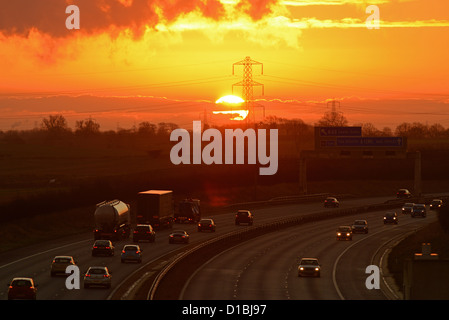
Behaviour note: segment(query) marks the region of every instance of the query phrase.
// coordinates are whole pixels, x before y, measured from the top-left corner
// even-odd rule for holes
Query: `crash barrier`
[[[248,227],[219,236],[204,242],[180,254],[172,261],[167,264],[158,274],[154,280],[148,293],[147,299],[152,300],[177,300],[184,284],[193,272],[203,264],[217,254],[233,246],[261,235],[289,227],[311,222],[368,212],[387,210],[398,208],[407,202],[412,202],[411,199],[402,200],[388,201],[384,203],[378,204],[367,205],[345,209],[337,209],[302,215],[288,218],[284,218],[258,226],[254,226]],[[428,196],[423,199],[428,204],[434,197]]]
[[[235,209],[248,208],[254,208],[267,206],[288,204],[295,203],[302,203],[320,201],[325,201],[323,200],[331,195],[328,193],[321,193],[317,194],[301,195],[290,196],[286,196],[276,197],[268,200],[248,202],[240,203],[236,203],[224,206],[221,208],[227,211]],[[340,194],[338,198],[343,198]]]

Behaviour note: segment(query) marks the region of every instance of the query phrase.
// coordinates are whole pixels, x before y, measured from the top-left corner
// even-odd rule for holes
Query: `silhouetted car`
[[[59,273],[64,273],[65,275],[66,268],[71,265],[76,265],[76,264],[73,257],[71,256],[56,256],[52,261],[50,274],[52,277]]]
[[[411,214],[411,217],[421,216],[422,217],[426,217],[426,208],[425,204],[415,204],[413,207]]]
[[[398,224],[398,217],[396,212],[386,212],[384,215],[383,220],[384,224]]]
[[[408,198],[412,197],[412,195],[408,189],[399,189],[397,192],[397,198]]]
[[[320,277],[321,266],[319,263],[318,259],[314,258],[302,258],[299,264],[298,269],[298,277],[303,276],[311,276]]]
[[[111,281],[112,276],[107,267],[97,266],[93,266],[88,269],[84,276],[84,288],[88,288],[92,285],[99,286],[105,286],[106,288],[110,288],[111,286]]]
[[[324,207],[339,207],[339,201],[334,197],[327,197],[324,201]]]
[[[351,228],[353,233],[363,233],[367,234],[368,232],[368,224],[366,220],[355,220]]]
[[[137,242],[141,240],[146,240],[150,242],[154,242],[155,240],[156,234],[154,230],[151,225],[147,224],[138,224],[134,230],[133,231],[133,242]]]
[[[109,240],[96,240],[92,248],[92,256],[105,255],[113,256],[114,254],[114,247],[111,241]]]
[[[216,227],[213,219],[201,219],[198,224],[198,232],[205,231],[203,230],[208,230],[214,232],[216,231]]]
[[[32,278],[21,277],[17,277],[12,279],[12,280],[8,286],[8,300],[19,299],[36,300],[37,292],[37,286]]]
[[[182,230],[174,230],[169,236],[169,242],[170,244],[175,243],[189,243],[189,235],[186,231]]]
[[[245,223],[249,225],[253,225],[253,218],[254,218],[252,214],[249,210],[238,210],[238,211],[235,216],[235,225],[240,225],[241,223]]]
[[[142,252],[143,250],[138,246],[140,245],[124,245],[124,246],[121,253],[121,262],[123,263],[127,261],[135,261],[139,263],[143,262],[142,261]]]
[[[430,210],[436,210],[442,207],[443,203],[443,201],[439,199],[433,199],[429,207]]]
[[[339,226],[337,229],[336,236],[337,240],[352,240],[352,228],[349,226]]]
[[[403,214],[410,214],[412,211],[414,204],[415,203],[405,203],[402,208],[402,210],[401,210]]]

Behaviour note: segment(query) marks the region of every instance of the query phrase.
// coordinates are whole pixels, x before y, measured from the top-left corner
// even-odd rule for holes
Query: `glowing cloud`
[[[231,116],[230,120],[234,120],[239,121],[245,120],[248,115],[249,111],[247,110],[233,110],[229,111],[213,111],[213,114],[220,114],[227,115],[231,115]]]
[[[241,98],[237,96],[233,95],[227,95],[218,99],[215,103],[218,104],[222,103],[231,104],[239,104],[244,102],[245,101]]]

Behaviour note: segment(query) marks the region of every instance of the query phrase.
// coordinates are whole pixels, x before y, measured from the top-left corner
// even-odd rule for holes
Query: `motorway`
[[[209,264],[194,276],[214,276],[214,283],[227,283],[226,296],[220,296],[218,285],[215,295],[209,291],[208,298],[231,299],[308,299],[313,298],[340,299],[335,289],[329,282],[333,263],[345,249],[349,245],[355,244],[353,248],[345,253],[344,259],[340,259],[336,275],[339,285],[345,279],[353,278],[356,271],[368,264],[364,261],[359,265],[351,265],[345,270],[344,266],[348,259],[345,255],[357,257],[357,251],[363,253],[377,241],[394,235],[387,232],[370,237],[382,229],[375,217],[383,214],[378,212],[368,214],[372,229],[368,235],[371,240],[358,243],[365,235],[356,235],[352,242],[336,242],[334,236],[335,227],[342,222],[348,223],[352,220],[344,217],[335,221],[328,220],[276,232],[244,243],[221,255],[211,263],[224,259],[228,261],[221,272],[210,272],[218,266]],[[168,244],[168,236],[171,230],[157,231],[155,243],[139,242],[143,251],[143,264],[130,263],[122,264],[120,260],[121,247],[133,241],[129,239],[115,242],[115,257],[91,257],[91,248],[94,241],[92,233],[82,234],[22,248],[0,254],[0,281],[7,285],[13,277],[32,277],[39,286],[37,300],[103,300],[108,299],[117,286],[144,265],[153,261],[167,253],[176,251],[185,244]],[[112,272],[112,289],[97,288],[83,289],[81,280],[81,289],[68,290],[65,286],[65,277],[50,277],[50,265],[55,255],[72,255],[83,273],[90,266],[107,266]],[[277,206],[254,210],[255,226],[284,217],[289,217],[323,211],[322,203],[308,203]],[[217,233],[197,232],[196,225],[175,225],[174,229],[185,229],[191,236],[191,245],[198,244],[213,237],[236,230],[250,227],[234,225],[234,212],[212,216],[217,225]],[[298,257],[308,255],[317,256],[322,259],[323,271],[321,279],[299,279],[293,277]],[[389,199],[388,197],[342,200],[339,208],[345,208],[383,202]],[[192,280],[184,293],[184,299],[203,296],[206,288],[199,286],[192,288]],[[403,225],[428,223],[433,219],[429,214],[426,219],[416,220],[387,228],[403,233]],[[345,297],[352,298],[346,285],[341,285],[341,291]],[[7,299],[7,287],[0,291],[0,300]],[[316,286],[315,280],[328,284],[322,288]],[[300,290],[303,284],[310,286],[310,290]],[[245,272],[250,269],[255,270],[260,269],[266,273],[256,272]],[[262,283],[263,289],[253,285]],[[236,288],[236,275],[239,281]],[[408,220],[406,216],[400,220]]]
[[[203,265],[189,280],[183,290],[180,299],[193,300],[336,300],[344,299],[353,300],[382,300],[386,298],[381,290],[368,290],[365,285],[365,280],[370,275],[365,273],[366,266],[374,264],[379,265],[378,249],[395,238],[405,233],[411,232],[424,225],[436,220],[436,214],[432,212],[428,213],[427,218],[412,218],[408,215],[399,215],[399,225],[383,225],[383,212],[379,211],[314,222],[269,233],[234,247],[216,256]],[[336,240],[336,228],[341,225],[351,225],[354,219],[367,219],[369,227],[369,234],[354,234],[352,240]],[[321,265],[321,277],[298,277],[297,268],[301,257],[318,258]]]

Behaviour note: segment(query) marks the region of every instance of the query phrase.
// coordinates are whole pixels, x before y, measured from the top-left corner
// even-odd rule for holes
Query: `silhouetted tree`
[[[170,132],[176,129],[180,127],[177,124],[173,123],[160,122],[158,125],[158,132],[157,130],[158,135],[166,135],[172,133]]]
[[[70,128],[68,127],[67,122],[63,115],[59,114],[55,114],[57,115],[49,115],[49,117],[42,120],[42,124],[41,125],[43,129],[44,130],[48,132],[50,136],[54,137],[58,137],[66,133],[71,132]]]
[[[343,113],[336,111],[327,111],[323,116],[317,123],[317,126],[331,127],[346,126],[347,126],[348,122],[346,118],[343,114]]]
[[[156,125],[146,121],[139,123],[138,132],[139,134],[154,135],[156,132]]]
[[[373,137],[374,136],[379,136],[382,134],[380,130],[379,130],[371,123],[366,123],[362,125],[362,135],[365,136],[369,136]]]
[[[434,124],[428,128],[428,134],[430,138],[432,138],[443,137],[445,134],[445,129],[441,124],[437,123],[435,124]]]
[[[82,135],[91,135],[99,133],[100,129],[100,124],[93,119],[91,118],[87,118],[89,119],[76,121],[75,127],[76,127],[75,133]]]
[[[382,130],[382,136],[393,136],[393,133],[391,128],[389,127],[384,127]]]
[[[416,122],[414,122],[411,126],[408,137],[419,138],[426,138],[428,135],[428,126],[424,124]]]
[[[409,123],[404,122],[397,126],[395,130],[395,135],[398,136],[408,136],[411,128],[411,124]]]

